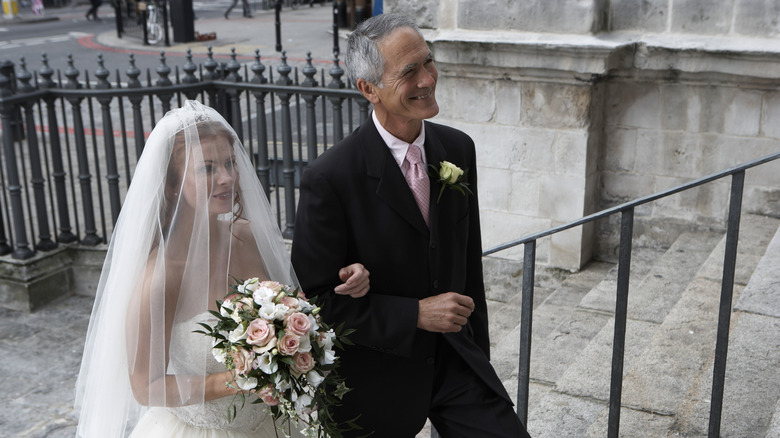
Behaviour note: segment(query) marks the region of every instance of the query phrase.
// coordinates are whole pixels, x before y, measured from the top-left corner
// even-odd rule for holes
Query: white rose
[[[309,371],[306,375],[306,378],[308,382],[312,387],[316,388],[324,381],[324,377],[316,371],[312,370],[313,371]]]
[[[336,358],[336,356],[335,352],[331,349],[326,349],[324,353],[321,361],[321,365],[329,365],[334,363]]]
[[[284,318],[290,310],[291,309],[287,306],[283,304],[277,304],[274,309],[273,319],[276,320],[283,320]]]
[[[310,331],[310,333],[314,334],[319,328],[320,327],[318,323],[316,318],[312,315],[308,315],[308,317],[310,321],[311,326]]]
[[[229,317],[235,308],[235,307],[232,301],[226,300],[222,303],[222,304],[220,308],[220,314],[224,317]]]
[[[276,337],[273,337],[266,345],[261,347],[255,345],[252,349],[255,353],[260,354],[271,351],[271,350],[277,346],[278,341]]]
[[[314,308],[312,304],[307,301],[303,300],[299,300],[299,307],[300,311],[307,314],[311,312]]]
[[[238,375],[236,378],[236,385],[242,390],[248,391],[254,389],[258,383],[258,379],[254,377],[246,377],[242,375]]]
[[[235,322],[240,324],[242,320],[242,319],[239,313],[239,308],[235,308],[230,315],[231,319],[233,319]]]
[[[245,290],[251,291],[255,291],[258,287],[259,283],[259,279],[255,277],[256,278],[251,278],[245,281],[243,285],[242,285]]]
[[[297,351],[301,353],[306,352],[310,352],[311,350],[311,341],[309,336],[302,336],[300,339],[299,346]]]
[[[228,334],[228,338],[229,342],[234,343],[238,342],[240,340],[245,339],[247,334],[246,329],[243,324],[239,324],[235,329]]]
[[[256,357],[254,364],[254,368],[259,369],[266,374],[270,375],[274,373],[278,370],[278,364],[272,360],[272,356],[268,351]]]
[[[302,394],[297,397],[293,396],[295,399],[295,410],[300,414],[307,414],[311,412],[311,408],[309,408],[313,400],[311,396],[307,394]]]
[[[212,348],[212,354],[216,361],[220,363],[225,363],[226,356],[226,352],[224,349],[220,348]]]
[[[334,342],[335,334],[331,329],[328,332],[322,333],[318,339],[319,345],[324,349],[328,350],[332,350],[334,346]]]
[[[292,387],[289,381],[281,378],[278,374],[275,377],[275,382],[274,382],[276,389],[281,393],[283,393]]]
[[[446,161],[442,161],[440,171],[440,178],[450,184],[456,183],[459,177],[463,174],[463,170],[457,166],[450,162]]]
[[[273,321],[275,316],[276,310],[277,305],[272,302],[268,301],[263,301],[259,310],[258,311],[258,316],[268,321]]]
[[[262,305],[267,302],[270,302],[276,294],[273,290],[267,287],[263,286],[257,288],[253,293],[253,298],[258,305]]]

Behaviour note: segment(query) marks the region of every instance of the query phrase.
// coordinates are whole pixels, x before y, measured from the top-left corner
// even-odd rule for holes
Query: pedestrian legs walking
[[[242,1],[243,15],[244,17],[248,18],[252,18],[252,16],[248,0],[241,0]],[[232,3],[224,14],[224,16],[227,20],[229,17],[229,15],[232,10],[237,4],[239,0],[233,0],[233,2]]]

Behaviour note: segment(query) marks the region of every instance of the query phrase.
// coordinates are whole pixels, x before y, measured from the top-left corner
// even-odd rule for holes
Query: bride
[[[232,421],[228,421],[228,408],[237,401],[236,390],[227,385],[234,376],[212,357],[210,338],[193,332],[199,322],[214,322],[207,310],[216,310],[216,300],[222,299],[236,280],[259,277],[295,286],[299,285],[268,203],[248,157],[232,129],[216,111],[195,101],[187,101],[182,108],[170,111],[154,128],[140,158],[112,237],[97,290],[76,390],[76,405],[80,412],[77,437],[124,437],[129,432],[132,438],[162,437],[211,438],[277,437],[274,423],[262,404],[251,404],[251,398]],[[368,292],[369,274],[360,264],[353,264],[333,274],[343,281],[340,292],[357,298]]]

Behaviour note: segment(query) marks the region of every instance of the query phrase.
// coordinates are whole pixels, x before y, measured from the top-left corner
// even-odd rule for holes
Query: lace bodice
[[[234,401],[240,408],[240,400],[232,397],[224,397],[219,399],[199,404],[173,408],[169,408],[170,412],[179,418],[184,422],[196,427],[216,429],[233,430],[245,432],[255,432],[268,426],[272,421],[270,416],[266,414],[264,405],[250,403],[254,399],[248,397],[243,409],[238,410],[236,417],[228,423],[228,409]],[[216,361],[211,354],[212,341],[210,337],[192,331],[200,328],[196,322],[205,322],[213,325],[217,321],[210,314],[204,313],[184,323],[175,325],[172,331],[170,353],[171,365],[178,375],[200,368],[192,366],[206,359],[206,369],[209,374],[217,373],[225,371],[224,365]]]

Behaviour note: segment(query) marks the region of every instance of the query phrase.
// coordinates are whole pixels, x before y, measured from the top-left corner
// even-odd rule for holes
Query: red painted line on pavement
[[[104,136],[105,132],[102,128],[96,128],[94,131],[90,128],[84,128],[84,134],[87,136]],[[66,134],[72,135],[77,131],[72,127],[66,128],[61,126],[57,128],[59,134]],[[48,126],[36,125],[36,132],[43,133],[50,133],[50,130]],[[131,130],[123,131],[128,138],[132,138],[135,136],[135,132]],[[123,133],[121,130],[113,130],[113,137],[121,137]],[[144,139],[148,138],[151,132],[144,132]]]

